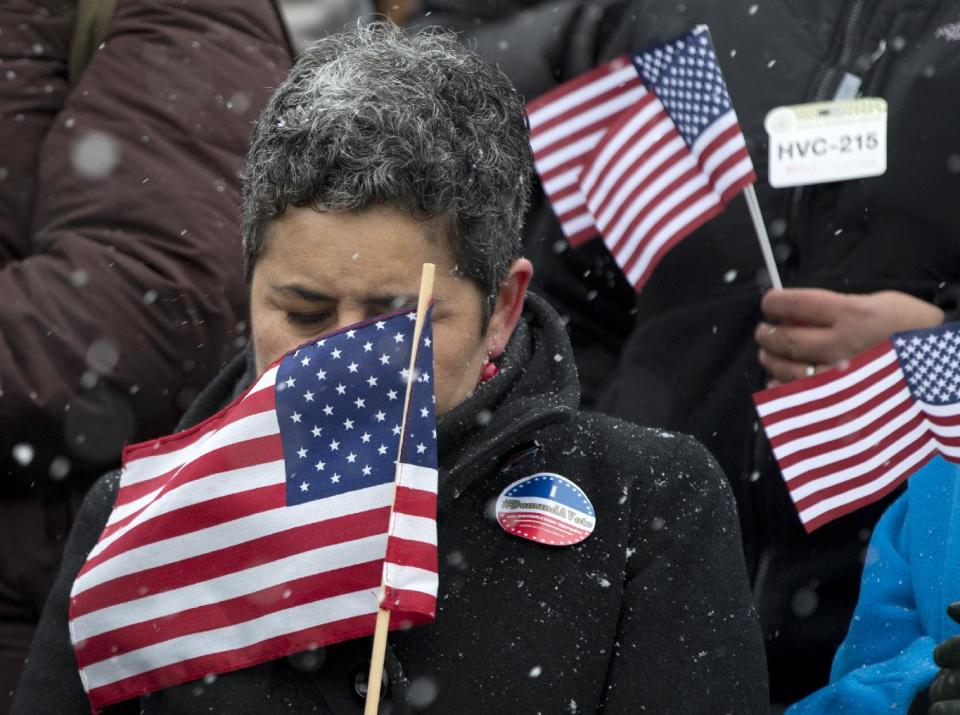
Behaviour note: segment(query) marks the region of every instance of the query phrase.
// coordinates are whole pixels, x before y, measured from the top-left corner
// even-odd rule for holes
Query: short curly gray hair
[[[379,204],[389,204],[418,219],[433,222],[450,245],[460,275],[476,283],[484,297],[484,325],[489,316],[499,287],[513,261],[520,255],[522,220],[529,201],[531,161],[526,122],[521,99],[504,73],[464,47],[454,34],[434,28],[412,34],[388,22],[375,22],[317,41],[302,54],[283,83],[277,88],[256,125],[247,161],[243,199],[243,233],[247,279],[264,247],[266,224],[290,206],[308,206],[319,211],[361,210]]]

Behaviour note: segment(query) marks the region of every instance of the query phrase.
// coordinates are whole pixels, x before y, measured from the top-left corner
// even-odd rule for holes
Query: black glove
[[[928,692],[930,702],[929,715],[960,715],[960,636],[952,636],[941,643],[934,649],[934,660],[941,669],[938,673]],[[960,601],[956,601],[947,606],[947,613],[954,622],[960,623]]]

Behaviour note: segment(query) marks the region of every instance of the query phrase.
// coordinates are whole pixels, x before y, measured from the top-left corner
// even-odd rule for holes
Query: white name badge
[[[847,100],[778,107],[770,111],[765,118],[765,127],[769,137],[769,180],[772,187],[780,188],[840,181],[882,175],[887,169],[887,102],[880,98],[860,98]]]

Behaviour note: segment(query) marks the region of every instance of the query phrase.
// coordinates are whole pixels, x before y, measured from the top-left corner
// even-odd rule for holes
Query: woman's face
[[[392,207],[381,205],[359,212],[318,212],[308,208],[290,208],[268,226],[266,244],[254,269],[251,290],[252,338],[258,372],[262,372],[268,365],[311,338],[407,305],[416,304],[422,265],[426,261],[436,264],[433,318],[436,406],[439,415],[463,401],[475,388],[488,351],[495,348],[481,332],[481,293],[471,281],[454,276],[452,256],[444,241],[428,239],[428,227]]]

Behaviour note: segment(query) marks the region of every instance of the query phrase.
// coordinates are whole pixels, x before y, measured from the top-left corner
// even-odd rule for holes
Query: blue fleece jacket
[[[960,599],[960,466],[938,457],[910,477],[907,490],[884,514],[875,529],[867,553],[859,600],[849,631],[834,659],[830,684],[789,708],[788,715],[840,713],[907,713],[917,693],[929,686],[938,670],[931,657],[934,646],[947,637],[960,633],[960,627],[947,616],[945,609],[950,602]]]

